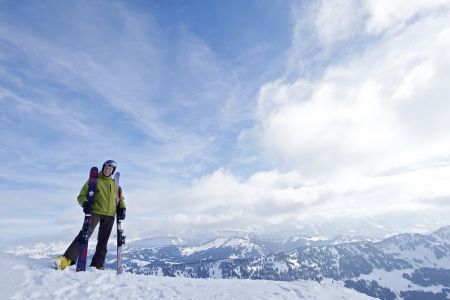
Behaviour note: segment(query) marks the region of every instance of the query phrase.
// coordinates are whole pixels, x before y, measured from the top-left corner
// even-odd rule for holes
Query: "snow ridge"
[[[342,299],[371,299],[371,298],[336,284],[325,283],[321,284],[310,281],[287,282],[267,281],[197,279],[149,276],[127,273],[117,276],[115,270],[103,270],[89,269],[85,272],[75,272],[73,266],[61,272],[48,267],[49,259],[26,258],[7,253],[3,250],[0,254],[0,267],[12,271],[0,273],[0,287],[3,299],[120,299],[243,299],[322,299],[327,300]]]

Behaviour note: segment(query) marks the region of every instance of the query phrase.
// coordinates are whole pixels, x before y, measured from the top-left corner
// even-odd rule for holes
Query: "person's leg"
[[[95,267],[99,269],[103,269],[106,256],[107,252],[107,245],[114,223],[115,218],[108,216],[102,216],[100,220],[100,224],[98,236],[98,240],[95,253],[92,259],[91,266]]]
[[[74,265],[80,253],[80,249],[82,242],[82,232],[80,231],[81,232],[77,235],[64,254],[64,257],[71,260],[71,264]],[[100,216],[95,214],[91,214],[90,233],[89,237],[93,232],[100,220]]]

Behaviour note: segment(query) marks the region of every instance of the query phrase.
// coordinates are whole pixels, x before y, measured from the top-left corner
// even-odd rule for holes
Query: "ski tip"
[[[90,176],[93,177],[97,177],[98,175],[98,168],[96,167],[92,167],[90,170]]]

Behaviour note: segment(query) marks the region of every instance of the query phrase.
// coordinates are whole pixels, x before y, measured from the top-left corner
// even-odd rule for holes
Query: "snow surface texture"
[[[367,296],[331,283],[322,284],[312,281],[284,282],[274,281],[198,279],[159,277],[125,273],[117,276],[115,270],[102,270],[90,269],[85,272],[75,272],[74,266],[62,271],[58,271],[51,268],[52,259],[44,258],[37,259],[17,253],[7,253],[2,249],[0,255],[0,268],[5,271],[0,273],[0,289],[2,293],[2,299],[331,299],[374,299]]]

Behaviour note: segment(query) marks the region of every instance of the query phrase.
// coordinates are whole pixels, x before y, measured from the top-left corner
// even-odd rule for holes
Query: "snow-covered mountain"
[[[123,259],[128,272],[137,275],[155,275],[168,277],[193,278],[228,280],[245,279],[293,282],[304,281],[349,288],[380,299],[450,299],[450,226],[446,226],[430,234],[401,234],[379,241],[370,241],[363,237],[353,236],[339,236],[333,239],[314,237],[295,236],[287,239],[262,239],[255,235],[242,234],[242,235],[219,237],[206,242],[189,244],[188,240],[172,237],[168,238],[148,239],[131,243],[126,245]],[[11,247],[6,252],[16,256],[43,261],[48,260],[64,250],[64,244],[59,243],[51,244],[39,243],[32,246]],[[115,254],[113,250],[107,257],[107,267],[111,269],[115,267]]]
[[[442,242],[447,243],[450,241],[450,226],[445,226],[447,227],[443,227],[435,231],[432,235],[435,239]]]
[[[395,297],[411,299],[418,295],[423,298],[426,293],[432,293],[437,297],[450,297],[450,285],[443,278],[450,273],[450,225],[428,235],[416,234],[402,234],[377,242],[363,241],[335,244],[336,239],[328,241],[329,245],[304,246],[285,252],[276,252],[269,242],[255,241],[249,238],[221,238],[196,247],[180,247],[176,246],[147,249],[128,249],[125,255],[127,270],[134,273],[197,278],[229,278],[288,281],[303,280],[314,280],[319,282],[325,280],[338,281],[349,287],[383,299],[395,299]],[[289,241],[299,241],[305,244],[312,241],[298,238]],[[280,242],[277,248],[282,249],[284,244]],[[391,278],[390,283],[382,279]],[[427,285],[419,284],[427,281]],[[400,281],[400,285],[395,284]],[[393,273],[396,277],[392,278]]]
[[[233,236],[218,237],[204,243],[194,243],[189,245],[189,240],[184,239],[177,237],[163,237],[141,240],[131,243],[128,249],[127,255],[129,259],[135,261],[138,265],[143,263],[139,261],[151,262],[158,264],[164,264],[191,263],[201,261],[216,261],[226,259],[242,259],[262,257],[275,253],[288,252],[301,247],[312,246],[320,246],[330,244],[341,244],[349,241],[362,240],[367,238],[361,237],[339,236],[329,240],[325,238],[317,237],[294,236],[286,239],[264,239],[252,234],[242,234]]]

